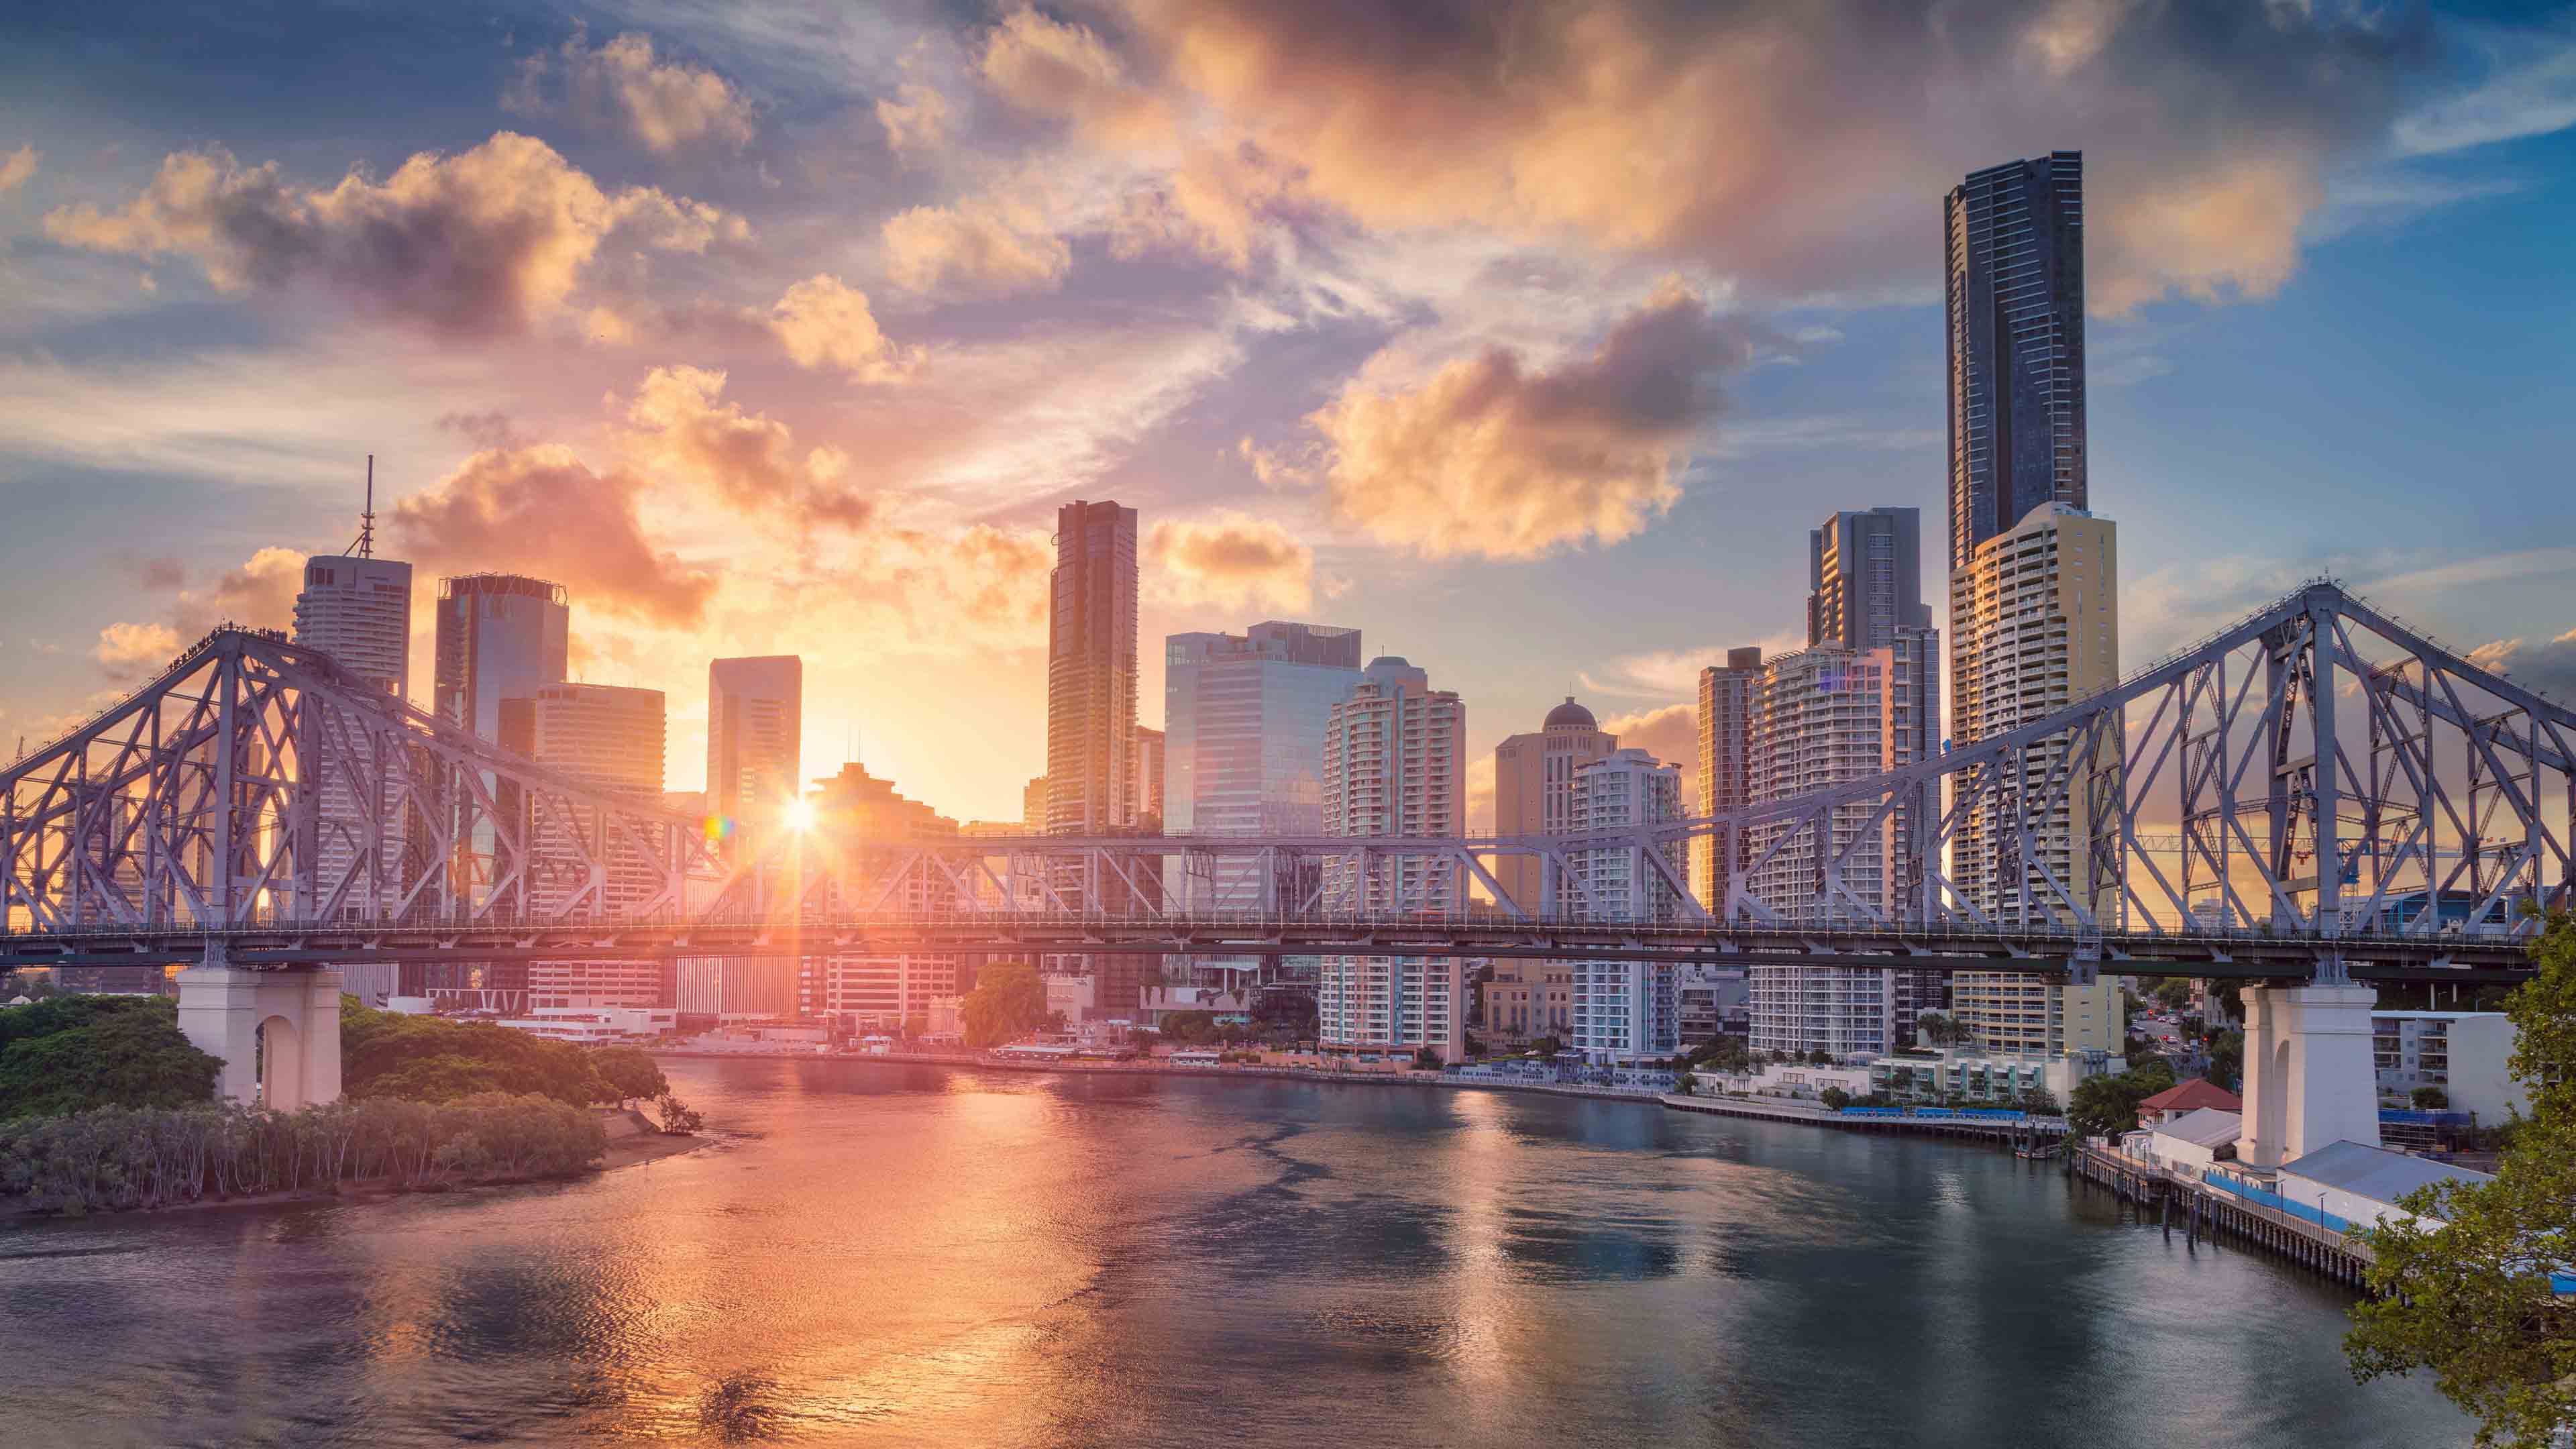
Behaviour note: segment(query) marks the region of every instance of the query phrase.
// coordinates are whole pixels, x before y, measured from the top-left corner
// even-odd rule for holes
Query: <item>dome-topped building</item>
[[[1568,695],[1562,704],[1551,710],[1545,718],[1542,731],[1551,734],[1569,731],[1598,732],[1597,720],[1592,712],[1578,703],[1572,695]]]

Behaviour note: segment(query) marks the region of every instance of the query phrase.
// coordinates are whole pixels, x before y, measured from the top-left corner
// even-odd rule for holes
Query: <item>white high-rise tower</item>
[[[369,455],[367,501],[358,537],[344,555],[314,555],[305,562],[303,586],[295,602],[293,639],[297,644],[320,650],[367,685],[407,701],[412,572],[410,563],[373,556],[372,459]],[[316,877],[327,884],[344,878],[367,833],[372,807],[353,793],[346,771],[322,768]],[[343,919],[372,919],[387,905],[400,860],[403,820],[386,819],[380,846],[379,899],[371,899],[355,891],[343,895],[333,913]],[[326,904],[316,900],[307,908],[320,911]],[[352,976],[353,990],[367,984]],[[376,772],[361,768],[361,779]]]

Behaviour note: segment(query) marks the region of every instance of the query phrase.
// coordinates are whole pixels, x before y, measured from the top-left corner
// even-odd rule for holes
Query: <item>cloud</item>
[[[1157,521],[1148,532],[1144,551],[1159,591],[1175,603],[1209,603],[1232,607],[1263,607],[1299,611],[1312,605],[1314,590],[1314,552],[1276,521],[1227,510],[1205,519]]]
[[[901,376],[914,359],[902,353],[887,340],[874,318],[867,296],[830,274],[819,274],[791,286],[774,306],[767,323],[796,365],[810,369],[834,367],[861,381],[887,381]]]
[[[2473,664],[2540,693],[2561,704],[2576,704],[2576,628],[2544,643],[2530,646],[2521,638],[2494,641],[2470,652],[2466,657]]]
[[[644,378],[624,416],[629,426],[622,444],[643,472],[736,508],[781,512],[808,522],[855,528],[869,521],[874,505],[839,482],[850,463],[846,455],[830,446],[798,451],[788,425],[720,398],[727,376],[721,371],[682,366],[655,368]]]
[[[1532,558],[1562,546],[1616,542],[1635,534],[1679,497],[1675,466],[1696,432],[1722,405],[1716,377],[1748,365],[1766,336],[1744,320],[1712,315],[1697,297],[1669,287],[1614,326],[1595,352],[1534,371],[1515,351],[1497,346],[1447,365],[1418,386],[1388,390],[1359,379],[1308,419],[1328,444],[1325,489],[1337,515],[1385,543],[1408,547],[1427,557]]]
[[[586,48],[586,32],[580,26],[558,51],[533,54],[523,63],[519,76],[502,98],[505,108],[535,116],[562,110],[587,129],[626,137],[661,155],[700,143],[739,150],[753,139],[757,125],[752,106],[727,80],[705,69],[677,62],[657,62],[651,38],[638,33],[623,33],[596,50]]]
[[[953,207],[914,207],[890,217],[881,228],[887,272],[897,284],[915,292],[991,296],[1055,288],[1071,265],[1069,246],[1050,232],[1035,208],[981,197]]]
[[[1680,766],[1682,774],[1682,798],[1685,811],[1696,815],[1702,807],[1697,784],[1698,737],[1697,704],[1684,702],[1600,719],[1599,728],[1618,737],[1619,747],[1643,749],[1660,760]]]
[[[936,87],[915,80],[901,83],[896,96],[878,99],[874,114],[885,131],[889,147],[899,155],[910,157],[942,149],[949,139],[952,116],[948,101]]]
[[[14,151],[0,155],[0,195],[12,190],[36,175],[42,155],[31,145],[22,145]]]
[[[1769,294],[1800,296],[1929,288],[1938,272],[1922,217],[1967,171],[2054,146],[2091,150],[2089,279],[2097,309],[2111,313],[2163,295],[2263,295],[2294,268],[2298,230],[2337,163],[2378,145],[2403,82],[2431,59],[2421,23],[2366,7],[2238,4],[2238,0],[2062,0],[2030,6],[1883,5],[1864,0],[1757,0],[1717,7],[1672,0],[1501,0],[1485,5],[1276,5],[1257,0],[1124,0],[1114,42],[1024,13],[995,33],[986,55],[986,81],[1031,109],[1084,121],[1112,145],[1102,119],[1146,116],[1138,91],[1201,128],[1223,124],[1295,176],[1302,192],[1375,228],[1483,227],[1538,242],[1565,239],[1699,263]]]
[[[299,282],[316,282],[368,310],[460,335],[518,332],[562,306],[608,235],[626,228],[660,249],[692,252],[749,235],[742,220],[711,206],[639,186],[610,194],[542,141],[507,131],[460,155],[419,152],[381,184],[353,171],[329,190],[303,190],[284,181],[275,162],[247,169],[221,148],[171,154],[141,195],[114,212],[83,204],[48,213],[44,228],[55,240],[89,249],[151,257],[173,254],[194,258],[218,288],[277,290]]]
[[[2503,70],[2472,91],[2430,104],[2399,119],[2392,131],[2397,150],[2406,155],[2437,154],[2554,133],[2576,125],[2576,41],[2561,34],[2518,38],[2512,49],[2524,55],[2539,50],[2538,58]]]
[[[562,444],[540,444],[479,450],[432,487],[395,504],[392,525],[400,546],[422,574],[514,570],[560,582],[572,591],[577,604],[672,627],[693,624],[702,616],[718,582],[712,573],[683,563],[645,538],[636,507],[643,480],[622,471],[595,473]]]
[[[178,652],[182,642],[177,631],[168,625],[118,622],[102,628],[93,656],[112,676],[125,677],[155,670]]]

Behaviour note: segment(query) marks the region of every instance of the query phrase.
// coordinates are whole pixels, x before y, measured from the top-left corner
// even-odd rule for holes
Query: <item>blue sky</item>
[[[2064,2],[2011,9],[1848,4],[1372,6],[1108,0],[1057,6],[263,6],[217,15],[51,8],[0,23],[0,563],[21,585],[0,621],[0,739],[50,736],[220,617],[281,623],[298,556],[347,544],[366,452],[375,452],[389,548],[435,574],[510,567],[570,584],[582,676],[671,693],[670,784],[698,782],[708,656],[793,651],[808,657],[808,771],[828,773],[855,730],[870,766],[957,817],[1009,817],[1042,758],[1044,533],[1061,501],[1114,496],[1145,516],[1147,719],[1160,717],[1159,636],[1283,616],[1356,626],[1462,693],[1480,753],[1572,688],[1659,753],[1682,753],[1691,669],[1731,644],[1796,644],[1807,530],[1834,508],[1943,507],[1939,196],[1965,170],[2063,146],[2087,151],[2093,507],[2121,524],[2125,663],[2135,665],[2323,571],[2531,679],[2576,684],[2576,321],[2576,18],[2567,10]]]

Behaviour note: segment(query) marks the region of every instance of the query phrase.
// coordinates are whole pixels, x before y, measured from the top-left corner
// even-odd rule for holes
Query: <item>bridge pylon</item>
[[[340,1006],[343,977],[338,970],[247,970],[226,965],[221,944],[209,942],[206,963],[178,973],[178,1025],[191,1044],[222,1061],[217,1095],[241,1104],[290,1111],[337,1101],[342,1093]]]
[[[2243,1120],[2237,1159],[2251,1167],[2270,1170],[2341,1140],[2381,1145],[2370,1018],[2377,996],[2373,986],[2346,984],[2248,987],[2244,989]]]

